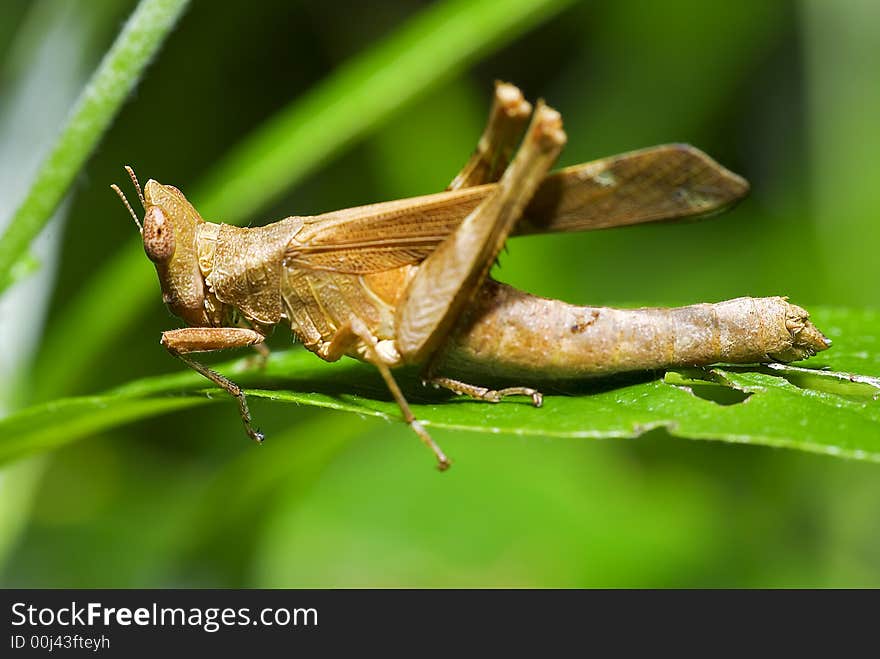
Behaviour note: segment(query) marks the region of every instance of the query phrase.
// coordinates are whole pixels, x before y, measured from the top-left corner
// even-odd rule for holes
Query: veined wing
[[[453,191],[341,210],[305,219],[304,226],[288,246],[285,262],[295,267],[328,270],[344,273],[362,274],[387,270],[409,264],[421,262],[467,215],[495,185],[492,184]]]
[[[747,193],[749,184],[692,146],[675,144],[648,148],[562,169],[550,175],[545,179],[512,235],[591,230],[673,219],[705,217],[727,209]],[[288,247],[285,262],[296,267],[359,274],[383,271],[409,264],[419,263],[494,189],[495,183],[453,191],[347,209],[305,219],[305,225]]]
[[[599,229],[658,221],[688,218],[696,219],[716,214],[728,209],[748,193],[749,186],[746,180],[723,167],[703,152],[687,144],[671,144],[642,149],[563,169],[547,177],[530,204],[514,235]]]

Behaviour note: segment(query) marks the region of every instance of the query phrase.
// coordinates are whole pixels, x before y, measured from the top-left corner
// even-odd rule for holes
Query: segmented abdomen
[[[740,298],[723,302],[675,308],[618,309],[603,307],[580,307],[553,300],[536,297],[490,280],[482,288],[458,330],[437,372],[501,378],[525,382],[541,379],[574,379],[624,372],[682,366],[700,366],[719,362],[750,363],[800,360],[828,347],[829,343],[808,319],[807,312],[780,297]]]

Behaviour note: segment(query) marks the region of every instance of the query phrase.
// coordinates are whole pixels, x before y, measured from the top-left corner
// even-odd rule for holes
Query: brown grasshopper
[[[749,184],[690,145],[661,145],[548,173],[566,141],[559,113],[539,101],[534,111],[515,86],[498,82],[487,126],[472,157],[445,192],[332,212],[312,217],[289,217],[264,227],[246,228],[206,222],[178,189],[149,180],[142,191],[132,169],[127,167],[145,212],[142,224],[119,188],[113,184],[140,229],[146,253],[156,266],[165,304],[190,327],[163,332],[161,343],[168,351],[236,398],[247,435],[260,442],[264,437],[252,425],[245,394],[236,383],[190,358],[189,354],[248,346],[260,347],[275,325],[284,320],[306,348],[329,362],[348,355],[376,366],[410,426],[433,451],[442,471],[450,461],[412,413],[390,370],[406,364],[423,364],[423,381],[493,404],[510,395],[526,395],[540,408],[543,396],[529,385],[495,389],[466,383],[468,378],[503,379],[517,385],[671,367],[798,360],[827,348],[831,344],[808,319],[808,313],[781,297],[748,298],[676,308],[613,309],[575,306],[526,294],[487,277],[508,236],[595,229],[677,218],[706,216],[726,209],[746,194]],[[525,130],[519,150],[511,157]]]

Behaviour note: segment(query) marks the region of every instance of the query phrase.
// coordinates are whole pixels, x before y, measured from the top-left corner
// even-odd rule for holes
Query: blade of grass
[[[0,149],[0,234],[4,230],[35,177],[39,166],[58,136],[46,126],[61,126],[121,24],[120,17],[130,12],[134,3],[129,0],[105,0],[89,3],[87,11],[81,2],[56,2],[52,0],[35,0],[29,3],[0,3],[0,32],[10,31],[0,41]],[[37,349],[44,315],[55,277],[55,264],[62,234],[47,227],[20,256],[11,271],[12,284],[0,300],[0,369],[0,411],[7,413],[20,391],[15,376],[22,365],[31,361]],[[5,573],[7,560],[13,555],[27,526],[48,460],[45,455],[0,469],[0,574]],[[69,204],[62,201],[48,222],[57,226],[65,221]],[[16,4],[26,11],[20,15],[12,9]]]
[[[293,102],[236,147],[196,186],[191,198],[206,218],[239,223],[348,145],[471,62],[568,6],[573,0],[518,0],[501,3],[494,0],[445,0],[426,9],[392,35],[341,67],[323,82]],[[111,259],[67,306],[51,328],[34,372],[33,399],[45,399],[69,390],[79,374],[112,339],[126,328],[158,293],[153,273],[139,245],[132,242]]]
[[[142,0],[78,99],[61,134],[47,157],[43,162],[27,195],[0,241],[0,294],[13,282],[12,270],[32,241],[47,222],[129,93],[190,0]]]
[[[388,118],[432,87],[448,79],[477,57],[506,42],[571,4],[571,0],[517,0],[500,3],[493,0],[448,0],[428,8],[387,39],[342,67],[329,78],[280,113],[234,150],[208,175],[196,194],[206,214],[239,221],[274,199],[294,181],[301,179],[332,155]]]

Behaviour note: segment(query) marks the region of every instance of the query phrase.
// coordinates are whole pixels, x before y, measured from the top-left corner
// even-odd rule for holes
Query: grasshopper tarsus
[[[448,470],[451,466],[451,462],[439,446],[417,419],[413,418],[408,420],[408,425],[418,436],[432,451],[438,460],[437,469],[442,472]]]
[[[543,397],[542,393],[534,389],[526,387],[511,387],[495,391],[494,393],[498,395],[498,403],[503,398],[507,396],[518,395],[530,397],[534,407],[539,408],[543,406]]]
[[[252,426],[252,418],[247,403],[246,397],[243,391],[236,385],[234,385],[235,389],[228,389],[226,390],[238,400],[239,412],[243,423],[246,434],[257,444],[262,444],[266,436],[260,430],[256,429]]]
[[[262,444],[266,436],[260,431],[252,426],[252,418],[244,391],[237,385],[226,378],[217,374],[221,379],[226,381],[230,386],[219,385],[237,399],[239,411],[246,433],[250,438],[258,444]]]
[[[435,387],[442,387],[458,395],[464,395],[481,402],[498,403],[504,398],[510,396],[526,396],[530,398],[534,407],[539,408],[543,405],[543,394],[534,388],[520,386],[504,388],[497,390],[470,384],[450,378],[441,376],[434,376],[428,381]]]

